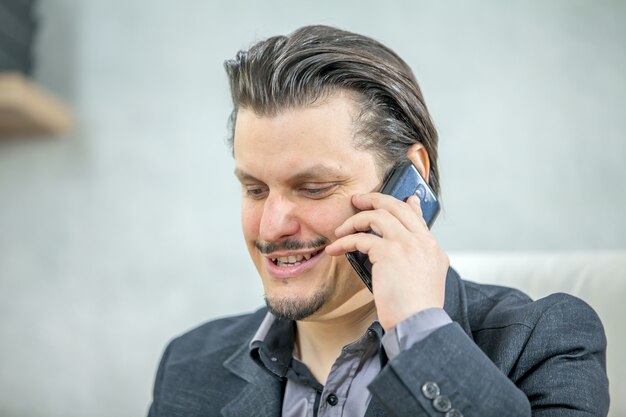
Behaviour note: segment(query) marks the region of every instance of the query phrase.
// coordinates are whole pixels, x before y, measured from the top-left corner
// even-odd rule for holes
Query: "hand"
[[[445,294],[445,281],[450,259],[438,245],[429,230],[422,216],[419,199],[412,195],[405,203],[393,197],[379,193],[352,196],[352,203],[360,212],[350,217],[334,231],[338,239],[326,248],[326,252],[334,257],[357,250],[368,255],[372,266],[372,276],[373,290],[379,321],[386,331],[393,329],[399,322],[422,310],[433,307],[443,307]],[[378,234],[363,233],[371,229]]]

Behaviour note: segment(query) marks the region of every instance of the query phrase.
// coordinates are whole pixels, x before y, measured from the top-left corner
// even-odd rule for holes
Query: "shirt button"
[[[429,399],[433,399],[440,395],[440,390],[438,386],[435,382],[426,382],[422,387],[421,389],[424,396]]]
[[[327,398],[327,403],[332,406],[333,406],[337,405],[338,401],[338,397],[334,394],[330,394]]]
[[[450,409],[445,415],[445,417],[463,417],[463,414],[459,411],[455,409]]]
[[[448,397],[441,395],[433,399],[433,406],[437,411],[442,412],[446,412],[450,410],[451,408],[451,402]]]

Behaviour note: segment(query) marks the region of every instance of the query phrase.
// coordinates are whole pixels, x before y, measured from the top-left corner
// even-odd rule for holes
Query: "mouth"
[[[310,261],[314,257],[316,256],[323,250],[321,249],[315,251],[307,253],[297,254],[287,256],[275,257],[269,257],[272,263],[278,267],[288,268],[293,267],[299,266],[306,262]]]
[[[266,270],[272,277],[283,280],[283,279],[300,277],[307,272],[312,270],[319,260],[323,258],[324,252],[323,247],[318,249],[306,252],[296,253],[278,253],[266,255]]]

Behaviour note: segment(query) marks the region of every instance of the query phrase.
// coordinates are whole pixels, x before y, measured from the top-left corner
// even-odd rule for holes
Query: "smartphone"
[[[381,193],[393,196],[400,200],[405,201],[412,195],[416,195],[419,199],[424,219],[429,228],[434,222],[440,210],[440,205],[433,191],[412,163],[409,161],[397,167],[389,174],[380,191]],[[366,254],[357,251],[345,254],[349,261],[359,276],[363,281],[369,290],[372,291],[372,281],[371,272],[372,266]],[[369,233],[375,233],[370,230]]]

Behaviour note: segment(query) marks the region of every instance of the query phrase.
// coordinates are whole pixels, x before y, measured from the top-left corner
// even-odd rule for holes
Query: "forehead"
[[[236,139],[242,139],[246,142],[245,147],[251,144],[246,140],[252,138],[258,140],[270,135],[276,136],[279,130],[286,131],[293,135],[293,139],[298,139],[301,132],[306,130],[312,139],[327,134],[329,129],[337,132],[336,136],[341,135],[342,139],[346,137],[352,137],[357,111],[357,105],[352,96],[345,92],[340,91],[334,94],[321,98],[308,105],[283,108],[269,114],[248,108],[240,108],[237,113],[234,132],[235,146],[237,146]]]
[[[308,107],[285,110],[275,115],[267,116],[259,115],[248,109],[240,109],[237,115],[234,137],[234,155],[238,171],[251,173],[258,172],[300,171],[314,166],[325,165],[337,170],[352,168],[356,161],[363,163],[367,160],[368,166],[373,157],[369,151],[360,150],[355,147],[354,134],[354,123],[357,113],[357,106],[351,98],[343,94],[337,94]]]

